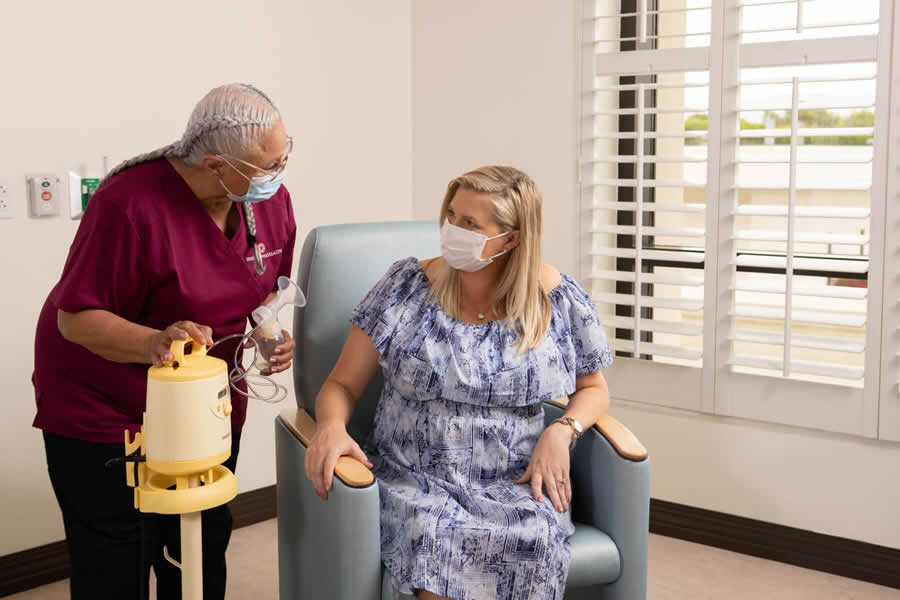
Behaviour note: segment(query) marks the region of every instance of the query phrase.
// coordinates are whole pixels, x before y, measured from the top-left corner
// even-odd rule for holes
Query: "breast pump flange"
[[[251,314],[256,326],[251,333],[251,338],[256,348],[256,355],[254,364],[261,372],[270,367],[269,360],[275,348],[283,343],[284,339],[278,319],[279,312],[286,306],[301,308],[306,305],[305,297],[298,285],[286,276],[279,276],[277,280],[278,291],[272,300],[254,309]]]
[[[225,504],[237,496],[238,486],[234,474],[221,463],[229,458],[231,450],[231,399],[227,363],[209,355],[203,342],[192,340],[192,352],[185,354],[186,341],[175,341],[170,348],[175,360],[160,367],[151,367],[148,372],[147,401],[141,429],[133,441],[125,430],[125,450],[127,456],[139,452],[135,468],[126,468],[127,485],[134,487],[134,507],[144,513],[181,514],[181,563],[169,557],[168,549],[164,549],[165,558],[181,570],[183,600],[200,600],[203,596],[201,511]]]

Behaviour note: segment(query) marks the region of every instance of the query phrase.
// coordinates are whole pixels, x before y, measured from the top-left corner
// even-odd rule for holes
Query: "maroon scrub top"
[[[240,226],[230,239],[220,230],[188,186],[167,160],[162,159],[134,166],[111,178],[92,198],[75,236],[60,280],[44,304],[36,330],[34,383],[37,409],[34,427],[70,438],[106,443],[122,443],[124,430],[139,431],[145,406],[148,365],[115,363],[102,358],[83,347],[65,340],[57,328],[57,310],[73,313],[88,309],[103,309],[136,323],[161,330],[178,321],[187,320],[212,327],[214,341],[227,335],[244,332],[249,314],[275,289],[278,275],[290,276],[296,230],[290,195],[284,186],[269,200],[254,205],[258,240],[266,268],[264,275],[256,275],[252,249],[247,240],[243,211],[233,207],[241,216]],[[245,422],[247,399],[239,393],[232,393],[232,429],[238,433]],[[219,345],[210,353],[227,361],[231,370],[238,339]]]

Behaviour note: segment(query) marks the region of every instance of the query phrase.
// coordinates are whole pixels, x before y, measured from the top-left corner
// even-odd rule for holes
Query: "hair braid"
[[[106,174],[98,187],[102,187],[110,178],[127,169],[134,166],[166,157],[176,157],[181,156],[180,148],[181,142],[176,142],[152,151],[138,155],[119,164]]]
[[[183,135],[180,140],[153,151],[141,154],[122,162],[105,175],[100,188],[112,177],[133,166],[163,158],[180,158],[192,166],[197,166],[204,155],[223,153],[242,155],[250,152],[260,139],[280,118],[280,114],[268,96],[250,84],[228,84],[213,89],[196,105]]]

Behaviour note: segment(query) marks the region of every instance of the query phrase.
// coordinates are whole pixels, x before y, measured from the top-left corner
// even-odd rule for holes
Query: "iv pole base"
[[[134,507],[144,513],[180,515],[181,559],[180,563],[171,558],[167,548],[163,548],[166,559],[181,570],[182,600],[203,600],[202,519],[201,511],[225,504],[236,497],[238,490],[237,479],[225,465],[218,465],[192,473],[165,474],[156,472],[149,468],[146,462],[137,462],[134,470],[126,468],[127,485],[134,487]],[[125,436],[126,456],[138,451],[144,457],[143,432],[136,435],[132,442],[126,429]]]

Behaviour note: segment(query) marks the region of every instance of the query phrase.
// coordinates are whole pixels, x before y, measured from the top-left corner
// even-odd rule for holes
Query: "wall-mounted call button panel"
[[[54,216],[59,214],[59,206],[61,194],[60,189],[60,178],[51,174],[35,174],[27,177],[26,180],[28,192],[30,213],[32,217],[41,217]]]

